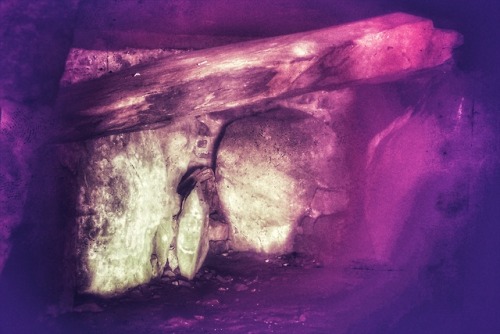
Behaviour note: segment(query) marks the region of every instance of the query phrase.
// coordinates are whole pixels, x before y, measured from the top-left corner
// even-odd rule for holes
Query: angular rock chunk
[[[223,211],[231,227],[231,238],[232,247],[237,250],[251,250],[269,253],[279,253],[291,251],[294,229],[300,218],[310,211],[310,204],[318,187],[325,189],[338,189],[339,184],[345,184],[345,170],[342,150],[338,143],[336,134],[321,121],[306,114],[292,110],[282,109],[236,121],[227,127],[218,151],[216,175],[218,193]]]
[[[177,240],[176,244],[177,252],[178,266],[182,275],[188,279],[192,279],[203,263],[209,248],[209,242],[210,232],[209,227],[211,210],[216,207],[215,202],[216,196],[213,170],[207,167],[203,167],[196,170],[179,185],[179,191],[182,193],[187,193],[182,205],[182,208],[178,218]]]
[[[222,223],[218,221],[212,221],[211,219],[209,227],[209,240],[212,241],[224,241],[228,239],[229,235],[229,233],[228,224]]]

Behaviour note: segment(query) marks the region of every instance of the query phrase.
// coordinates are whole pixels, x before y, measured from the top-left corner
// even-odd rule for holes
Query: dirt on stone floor
[[[40,321],[40,326],[52,333],[212,333],[216,332],[231,333],[329,333],[334,328],[341,329],[342,323],[335,323],[334,313],[341,312],[347,292],[366,279],[366,275],[360,275],[359,268],[326,268],[314,258],[295,253],[279,256],[268,256],[251,253],[228,252],[209,257],[193,281],[188,281],[168,269],[162,277],[148,284],[131,290],[123,296],[107,299],[90,296],[79,296],[72,311],[58,315],[48,313]]]

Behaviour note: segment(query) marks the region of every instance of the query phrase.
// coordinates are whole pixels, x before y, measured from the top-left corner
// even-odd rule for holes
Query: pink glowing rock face
[[[487,160],[481,153],[492,136],[486,125],[481,136],[474,135],[474,109],[481,106],[475,106],[467,94],[462,81],[451,75],[443,79],[434,81],[432,90],[422,97],[424,102],[418,109],[413,107],[405,114],[398,117],[371,140],[368,149],[366,172],[366,185],[364,189],[364,217],[373,248],[375,258],[384,261],[401,261],[412,252],[417,252],[423,258],[430,256],[430,251],[436,243],[457,244],[463,234],[467,221],[474,213],[473,200],[477,190],[478,177],[489,168]],[[448,246],[450,252],[453,246]]]
[[[424,233],[442,234],[446,226],[442,221],[448,214],[452,217],[459,216],[465,212],[468,199],[467,184],[473,183],[473,176],[466,177],[465,171],[470,168],[470,161],[455,161],[452,151],[458,148],[449,142],[454,133],[444,133],[434,117],[416,116],[408,119],[399,129],[390,131],[384,139],[377,145],[374,158],[367,167],[368,178],[366,188],[365,217],[374,248],[375,257],[383,260],[390,259],[398,254],[397,245],[406,228],[405,224],[418,223]],[[457,192],[454,199],[450,199],[451,203],[443,204],[456,207],[446,214],[448,208],[439,206],[439,196],[449,192]],[[420,204],[425,206],[418,208],[413,207],[424,187],[428,199]],[[420,216],[417,221],[410,221],[413,210],[418,210]],[[454,226],[448,226],[449,233],[461,227],[458,223]],[[414,236],[415,240],[420,236]]]
[[[434,28],[432,21],[401,13],[396,13],[357,22],[301,33],[228,45],[218,48],[206,49],[159,59],[155,63],[124,70],[99,79],[94,82],[81,83],[61,90],[58,106],[71,120],[62,127],[60,136],[72,139],[147,128],[156,123],[163,123],[177,117],[201,115],[238,108],[256,106],[268,100],[299,95],[323,89],[333,89],[359,81],[381,82],[398,78],[412,72],[440,65],[451,59],[453,49],[460,44],[459,34]],[[82,103],[74,104],[75,99]]]

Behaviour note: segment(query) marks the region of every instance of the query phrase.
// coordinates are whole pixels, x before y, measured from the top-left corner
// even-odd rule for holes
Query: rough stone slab
[[[451,245],[459,243],[469,235],[462,229],[471,222],[470,218],[477,209],[472,205],[480,176],[487,164],[484,153],[490,149],[487,143],[492,130],[484,123],[480,126],[481,134],[475,133],[472,129],[482,122],[480,117],[474,120],[474,114],[483,107],[474,103],[472,96],[459,75],[449,74],[435,79],[432,88],[425,97],[423,104],[414,112],[410,111],[396,118],[372,138],[368,146],[366,161],[366,176],[364,192],[364,213],[366,224],[366,232],[370,237],[372,250],[370,256],[379,261],[392,262],[401,261],[410,250],[418,254],[436,251],[429,244],[439,248],[446,244],[443,254],[454,249]],[[438,258],[443,258],[441,252]]]
[[[232,248],[239,250],[251,250],[268,253],[282,253],[292,250],[294,231],[300,219],[311,212],[310,204],[318,187],[334,190],[345,184],[347,179],[343,159],[344,154],[335,133],[320,120],[301,112],[282,109],[236,121],[227,127],[218,151],[216,172],[217,188],[223,212],[231,228],[230,238]]]
[[[209,217],[209,206],[205,199],[201,185],[199,182],[185,199],[182,206],[182,210],[178,220],[178,229],[176,247],[179,269],[182,275],[189,279],[193,279],[196,273],[201,266],[207,254],[209,247],[208,231]]]
[[[76,209],[73,244],[76,261],[77,289],[82,292],[108,296],[120,293],[127,289],[147,282],[153,277],[161,275],[167,262],[170,244],[174,236],[174,216],[179,212],[181,199],[177,192],[177,186],[182,176],[187,170],[194,141],[190,137],[189,127],[180,125],[175,127],[110,136],[78,143],[61,145],[63,163],[75,174],[77,187]]]
[[[402,13],[396,13],[371,19],[320,30],[241,43],[168,57],[151,64],[140,65],[94,81],[74,85],[61,91],[58,108],[65,115],[60,135],[67,139],[72,139],[147,128],[156,123],[167,123],[177,116],[198,115],[259,103],[277,97],[298,95],[324,88],[332,88],[358,80],[384,80],[413,71],[436,66],[450,59],[452,50],[459,42],[458,34],[435,29],[431,21]]]

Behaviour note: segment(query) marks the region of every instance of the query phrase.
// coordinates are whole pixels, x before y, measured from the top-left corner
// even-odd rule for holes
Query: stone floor
[[[407,287],[396,282],[406,281],[411,271],[367,264],[353,264],[349,267],[337,268],[326,268],[313,258],[294,253],[283,256],[268,257],[251,253],[239,253],[231,252],[211,256],[193,281],[188,282],[168,270],[161,279],[134,289],[122,296],[109,299],[101,299],[90,296],[81,296],[72,311],[56,315],[53,308],[48,308],[45,316],[39,319],[39,328],[51,333],[249,333],[319,333],[344,332],[365,316],[366,310],[376,306],[369,296],[387,294],[385,290],[390,287],[394,292]],[[374,328],[370,324],[366,329],[378,331],[385,327],[378,324]]]

